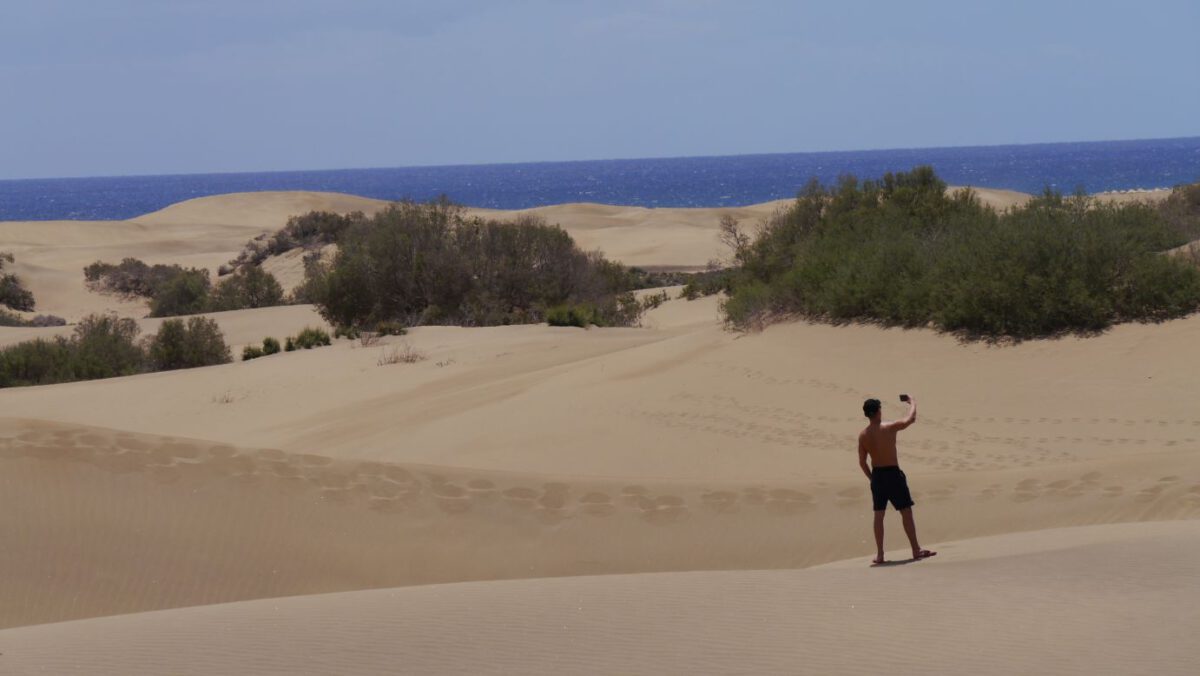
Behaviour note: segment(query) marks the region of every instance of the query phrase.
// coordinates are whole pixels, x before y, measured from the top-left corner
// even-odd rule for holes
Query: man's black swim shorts
[[[871,478],[871,488],[874,511],[884,511],[889,500],[897,511],[911,507],[915,504],[911,496],[907,483],[906,476],[898,466],[873,467]]]

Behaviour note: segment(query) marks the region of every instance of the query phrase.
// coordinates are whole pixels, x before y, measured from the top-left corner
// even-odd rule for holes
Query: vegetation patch
[[[542,322],[550,308],[566,305],[588,306],[591,322],[598,325],[634,325],[641,311],[630,291],[637,285],[632,271],[599,255],[580,251],[566,231],[529,216],[510,223],[466,217],[465,210],[443,199],[427,204],[400,202],[373,216],[351,222],[336,235],[338,251],[329,262],[310,260],[301,295],[315,304],[325,319],[336,326],[361,328],[389,321],[399,326],[442,324],[473,326]]]
[[[315,347],[326,346],[331,345],[331,337],[327,332],[319,328],[306,327],[295,337],[287,337],[285,341],[285,351],[293,351],[299,349],[311,349]]]
[[[1156,321],[1182,316],[1200,308],[1200,270],[1183,258],[1161,255],[1194,235],[1200,198],[1193,187],[1178,188],[1164,206],[1100,204],[1083,195],[1068,197],[1049,191],[1024,206],[999,212],[981,204],[969,189],[947,197],[944,184],[929,167],[918,167],[909,173],[888,174],[875,182],[846,177],[830,189],[814,181],[802,190],[793,206],[764,223],[756,237],[727,238],[739,267],[729,280],[730,295],[722,307],[727,320],[736,327],[753,328],[780,316],[799,316],[832,323],[861,322],[895,326],[930,326],[971,338],[1022,339],[1098,331],[1122,321]]]
[[[170,319],[163,322],[157,334],[147,341],[147,353],[151,370],[159,371],[191,368],[232,362],[230,351],[224,340],[224,336],[214,319],[201,317],[189,317],[186,322],[181,319]]]
[[[143,341],[138,340],[140,329],[134,320],[110,314],[85,316],[74,328],[72,335],[23,342],[0,349],[0,387],[49,384],[123,376],[152,371],[191,367],[228,362],[230,357],[221,332],[213,320],[204,318],[190,318],[186,324],[181,320],[165,321],[158,333]]]
[[[290,218],[284,228],[272,234],[260,236],[248,242],[239,255],[218,271],[221,276],[253,266],[258,266],[269,257],[281,255],[294,249],[301,248],[311,251],[337,242],[342,233],[353,225],[368,220],[361,211],[344,215],[328,212],[313,211],[307,214]]]
[[[285,300],[282,288],[272,274],[255,267],[246,268],[222,280],[214,286],[207,270],[176,265],[149,265],[135,258],[125,258],[119,265],[98,261],[84,268],[85,281],[93,291],[150,299],[151,317],[166,317],[272,306],[284,304]]]
[[[13,310],[24,311],[33,311],[35,307],[35,300],[33,294],[23,286],[22,282],[15,274],[4,271],[5,265],[13,263],[15,259],[11,253],[0,253],[0,305]]]

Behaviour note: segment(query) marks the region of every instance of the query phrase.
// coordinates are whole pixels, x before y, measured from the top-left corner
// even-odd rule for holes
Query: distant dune
[[[668,300],[632,329],[422,327],[370,347],[356,341],[215,367],[0,392],[0,673],[796,673],[875,673],[896,664],[942,673],[1192,673],[1200,506],[1200,415],[1195,411],[1200,315],[1158,324],[1122,324],[1101,335],[988,347],[925,331],[791,323],[744,335],[722,329],[716,298]],[[374,211],[383,202],[322,193],[255,193],[196,199],[125,222],[0,223],[0,251],[11,251],[42,312],[74,318],[110,308],[155,331],[143,304],[92,293],[83,286],[82,266],[101,258],[216,267],[234,257],[247,241],[310,209]],[[722,254],[714,233],[723,213],[753,225],[783,203],[733,209],[647,209],[580,204],[530,210],[562,225],[581,242],[631,265],[695,268]],[[918,397],[921,418],[901,439],[901,457],[914,490],[922,542],[941,552],[933,561],[871,570],[869,491],[854,454],[863,398],[878,395],[892,418],[903,390]],[[212,314],[233,348],[324,324],[311,305]],[[71,331],[0,327],[0,345]],[[418,363],[381,365],[383,353],[405,344],[424,354]],[[1018,193],[979,191],[982,199],[1003,208],[1029,198]],[[888,515],[888,547],[904,558],[899,519]],[[269,261],[286,278],[300,274],[295,257]]]

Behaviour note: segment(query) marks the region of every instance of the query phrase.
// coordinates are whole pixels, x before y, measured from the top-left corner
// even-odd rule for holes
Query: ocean
[[[1200,180],[1200,137],[1174,139],[729,156],[333,170],[13,180],[0,181],[0,220],[125,219],[150,212],[183,200],[221,193],[274,190],[304,190],[340,192],[387,200],[427,200],[443,194],[468,206],[514,209],[570,202],[590,202],[651,207],[705,207],[745,205],[793,196],[813,176],[829,184],[846,173],[867,179],[929,163],[948,184],[1038,192],[1048,187],[1068,193],[1080,188],[1092,192],[1163,188]]]

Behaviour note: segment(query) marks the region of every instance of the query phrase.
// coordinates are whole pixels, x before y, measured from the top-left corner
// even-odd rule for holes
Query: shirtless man
[[[901,399],[909,402],[909,413],[902,420],[887,422],[881,421],[881,402],[877,399],[867,399],[863,405],[864,414],[871,422],[858,436],[858,451],[860,467],[870,481],[874,513],[874,533],[877,546],[877,555],[872,564],[877,565],[886,563],[884,556],[884,517],[888,501],[901,513],[903,525],[912,548],[913,561],[933,556],[936,552],[923,549],[919,545],[911,508],[914,504],[910,494],[905,475],[899,468],[896,438],[898,432],[907,428],[916,421],[916,400],[901,394]],[[872,464],[867,465],[868,455]]]

